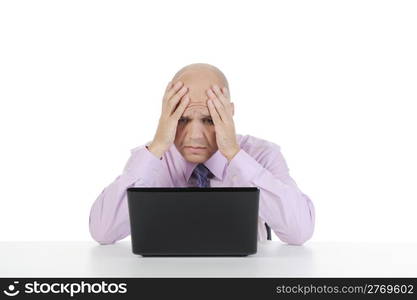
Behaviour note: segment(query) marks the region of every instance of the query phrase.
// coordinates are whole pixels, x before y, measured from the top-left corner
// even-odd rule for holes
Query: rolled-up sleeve
[[[245,150],[241,149],[233,158],[229,163],[226,169],[226,181],[231,183],[232,186],[257,186],[260,190],[259,215],[271,228],[280,239],[283,242],[294,245],[301,245],[311,238],[313,234],[315,225],[315,208],[312,201],[308,196],[301,192],[296,183],[290,176],[288,167],[278,145],[272,144],[262,152],[257,154],[258,160],[248,154]]]
[[[91,207],[89,219],[89,231],[94,240],[102,244],[111,244],[122,239],[130,234],[130,226],[127,201],[127,188],[134,186],[155,186],[155,179],[159,177],[159,173],[162,169],[162,160],[158,158],[147,150],[145,146],[131,150],[131,155],[125,166],[123,173],[116,178],[111,184],[104,188]]]

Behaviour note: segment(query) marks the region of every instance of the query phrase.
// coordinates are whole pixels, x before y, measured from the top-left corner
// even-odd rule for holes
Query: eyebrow
[[[201,118],[211,118],[211,115],[202,115]],[[189,118],[191,117],[187,116],[182,116],[182,118],[190,119]]]

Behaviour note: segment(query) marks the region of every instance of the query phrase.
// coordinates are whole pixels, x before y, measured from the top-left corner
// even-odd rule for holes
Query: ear
[[[235,103],[231,102],[232,110],[232,116],[234,116],[234,104]]]

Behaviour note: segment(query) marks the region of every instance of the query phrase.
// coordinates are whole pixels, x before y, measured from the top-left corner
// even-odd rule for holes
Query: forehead
[[[182,81],[189,89],[190,105],[195,104],[207,106],[208,97],[205,91],[210,88],[214,84],[218,85],[218,86],[223,88],[224,84],[219,76],[214,72],[210,70],[200,70],[190,69],[192,70],[187,70],[177,77],[175,81]]]
[[[210,117],[210,113],[207,106],[205,104],[191,103],[190,103],[185,110],[182,116],[184,117],[193,118]]]

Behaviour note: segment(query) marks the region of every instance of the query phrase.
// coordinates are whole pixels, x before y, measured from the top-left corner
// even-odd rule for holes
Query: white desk
[[[0,242],[0,277],[417,277],[417,244],[395,243],[330,243],[308,242],[302,246],[290,246],[277,241],[269,241],[258,243],[258,254],[245,257],[143,257],[132,253],[129,239],[112,245],[99,245],[93,242]]]

